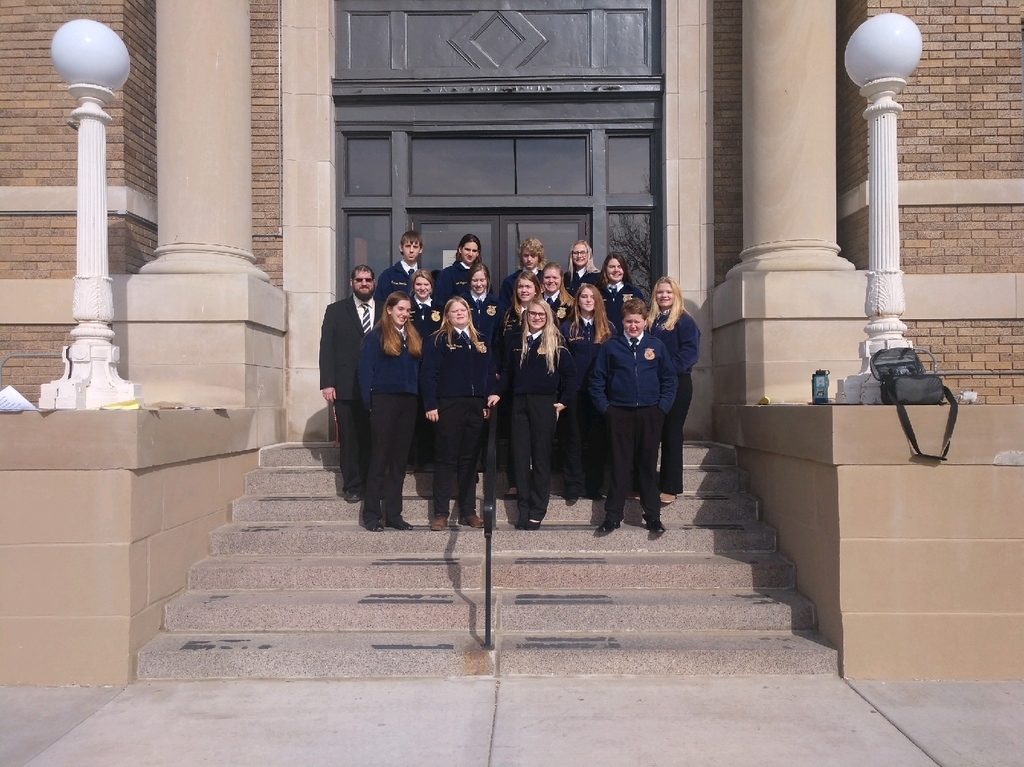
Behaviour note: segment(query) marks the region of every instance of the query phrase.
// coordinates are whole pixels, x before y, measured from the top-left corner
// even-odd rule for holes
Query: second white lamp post
[[[842,401],[848,404],[881,404],[878,381],[871,375],[869,361],[872,354],[884,348],[913,346],[903,335],[907,327],[900,319],[906,308],[900,259],[900,244],[896,120],[903,107],[893,99],[906,87],[906,81],[916,68],[922,54],[922,38],[915,23],[901,14],[886,13],[875,16],[859,26],[850,39],[844,56],[847,73],[871,103],[864,113],[869,129],[868,163],[869,249],[868,283],[865,308],[869,321],[865,329],[867,337],[860,347],[862,367],[860,372],[841,381]]]
[[[40,409],[87,409],[133,399],[141,400],[141,387],[120,378],[116,368],[120,351],[113,343],[113,304],[108,262],[106,165],[106,127],[112,118],[102,109],[114,99],[114,91],[122,87],[127,79],[130,65],[127,49],[115,32],[101,23],[86,19],[78,19],[65,24],[55,33],[51,46],[51,55],[57,71],[69,85],[69,91],[80,103],[71,116],[78,121],[78,150],[76,268],[71,316],[80,324],[71,331],[72,345],[65,348],[65,370],[63,378],[41,386]]]

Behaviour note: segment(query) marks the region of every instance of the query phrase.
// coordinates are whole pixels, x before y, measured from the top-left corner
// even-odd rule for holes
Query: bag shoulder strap
[[[950,447],[951,438],[956,422],[958,414],[958,404],[954,396],[948,387],[943,386],[944,396],[950,406],[943,441],[943,448],[940,455],[925,454],[920,449],[905,406],[901,403],[896,402],[897,413],[904,432],[914,451],[917,456],[943,461],[947,460],[946,456]]]

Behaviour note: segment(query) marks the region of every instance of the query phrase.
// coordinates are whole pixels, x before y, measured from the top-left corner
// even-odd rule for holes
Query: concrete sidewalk
[[[1024,682],[848,682],[832,676],[768,677],[629,678],[403,679],[320,681],[236,681],[139,683],[125,688],[0,688],[0,767],[191,765],[303,765],[494,767],[510,765],[610,767],[688,765],[897,765],[901,766],[1024,765]]]

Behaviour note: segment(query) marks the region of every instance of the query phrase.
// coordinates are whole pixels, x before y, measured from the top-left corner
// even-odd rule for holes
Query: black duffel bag
[[[879,381],[883,404],[895,405],[901,425],[916,455],[945,462],[958,412],[958,403],[949,388],[944,386],[937,372],[936,358],[927,350],[908,347],[882,349],[870,357],[871,374]],[[940,405],[945,400],[951,405],[940,455],[925,454],[920,449],[906,409],[906,405]],[[927,372],[917,353],[919,351],[929,354],[932,361],[932,372]]]

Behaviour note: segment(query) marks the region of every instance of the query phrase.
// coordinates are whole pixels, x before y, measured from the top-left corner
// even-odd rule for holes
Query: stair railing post
[[[482,507],[482,515],[484,523],[485,553],[485,649],[493,650],[492,637],[492,610],[491,606],[492,576],[492,537],[496,513],[496,483],[497,461],[496,455],[497,441],[497,408],[491,408],[488,426],[488,439],[485,465],[484,488]]]

